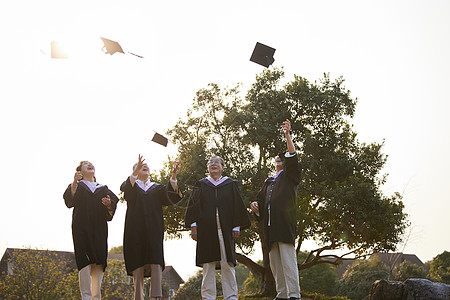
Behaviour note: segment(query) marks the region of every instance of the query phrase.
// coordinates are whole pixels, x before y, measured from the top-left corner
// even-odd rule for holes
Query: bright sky
[[[401,191],[412,224],[410,236],[403,251],[415,254],[424,262],[450,248],[450,240],[444,233],[450,226],[450,196],[448,151],[450,144],[449,128],[450,40],[450,1],[261,1],[166,1],[50,1],[0,1],[1,48],[0,53],[0,114],[1,166],[0,255],[9,247],[27,246],[73,252],[71,232],[71,211],[64,205],[62,194],[72,179],[78,162],[87,159],[95,165],[97,179],[118,194],[120,185],[130,173],[139,153],[143,154],[153,169],[158,169],[175,147],[167,149],[150,142],[153,129],[163,133],[184,115],[197,91],[211,82],[224,86],[242,82],[246,89],[264,68],[249,61],[254,45],[259,41],[276,49],[274,66],[285,68],[287,82],[296,74],[315,82],[328,71],[333,79],[343,75],[347,87],[358,100],[356,116],[352,122],[361,142],[386,142],[383,150],[389,157],[384,173],[390,173],[384,190],[388,194]],[[165,243],[166,264],[173,265],[185,280],[194,272],[195,243],[187,237],[181,241]],[[119,205],[113,220],[109,225],[109,247],[121,245],[126,205]],[[125,51],[143,55],[143,59],[127,54],[104,55],[100,36],[120,42]],[[57,40],[70,56],[67,60],[50,59],[50,43]]]

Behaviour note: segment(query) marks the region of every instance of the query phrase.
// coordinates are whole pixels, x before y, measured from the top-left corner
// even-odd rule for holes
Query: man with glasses
[[[222,157],[212,156],[207,163],[209,176],[198,181],[192,191],[185,217],[186,228],[191,228],[191,237],[197,242],[196,253],[196,265],[203,268],[203,276],[201,292],[202,299],[209,300],[216,299],[216,292],[215,269],[220,266],[222,277],[222,287],[224,299],[233,300],[238,300],[238,290],[235,275],[236,256],[235,249],[235,240],[240,236],[240,231],[251,225],[247,210],[242,200],[236,181],[222,175],[225,166]]]

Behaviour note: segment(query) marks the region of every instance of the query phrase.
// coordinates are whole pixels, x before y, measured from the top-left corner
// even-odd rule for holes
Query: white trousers
[[[294,245],[280,242],[274,242],[270,250],[269,254],[270,266],[275,280],[277,293],[277,297],[287,299],[291,297],[300,298],[300,288],[296,253]]]
[[[238,291],[236,279],[235,274],[235,269],[232,263],[227,262],[224,243],[223,236],[221,229],[219,229],[218,232],[220,252],[221,254],[221,261],[220,261],[222,280],[222,289],[225,300],[238,300]],[[215,274],[216,262],[212,262],[208,263],[203,263],[203,275],[202,286],[201,290],[202,300],[216,300],[216,285]]]
[[[90,299],[101,300],[101,286],[103,275],[103,270],[104,266],[102,265],[90,264],[80,270],[78,274],[79,276],[79,283],[81,295],[82,300],[92,300]]]
[[[151,284],[150,295],[151,299],[158,299],[162,298],[162,289],[161,285],[162,275],[162,269],[160,265],[156,264],[149,264],[151,265],[146,265],[136,269],[132,272],[133,276],[134,286],[134,300],[144,300],[144,290],[143,292],[144,284],[144,270],[149,267],[151,271]]]

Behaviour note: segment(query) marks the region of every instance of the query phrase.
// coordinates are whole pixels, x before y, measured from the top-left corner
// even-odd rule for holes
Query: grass
[[[321,294],[315,293],[302,292],[302,300],[348,300],[348,298],[346,297],[334,297],[326,296]],[[275,296],[269,297],[265,297],[258,295],[239,295],[239,300],[272,300],[276,297]],[[223,300],[223,296],[218,296],[217,299],[219,299]]]

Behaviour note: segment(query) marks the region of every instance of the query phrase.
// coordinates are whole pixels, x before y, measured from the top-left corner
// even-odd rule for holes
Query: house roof
[[[3,274],[8,271],[8,262],[14,255],[18,255],[22,253],[31,253],[31,255],[36,255],[39,253],[46,253],[55,257],[55,255],[59,259],[64,262],[69,269],[76,269],[75,257],[73,252],[62,251],[48,250],[42,250],[26,248],[25,249],[19,248],[7,248],[0,261],[0,274]]]
[[[414,254],[405,254],[400,252],[398,253],[375,253],[372,255],[379,257],[382,262],[388,267],[392,269],[405,261],[407,261],[418,266],[423,267],[424,263]],[[343,260],[342,263],[335,268],[335,272],[339,279],[344,274],[348,267],[356,261],[354,258],[349,260]]]
[[[111,259],[124,260],[124,255],[121,253],[108,253],[108,259]]]
[[[166,266],[163,272],[162,273],[163,278],[165,278],[165,276],[169,276],[169,275],[179,284],[180,284],[184,283],[184,281],[181,277],[172,266]]]
[[[0,274],[5,274],[8,270],[8,261],[12,258],[14,254],[18,254],[27,252],[44,253],[56,254],[58,258],[66,262],[66,265],[71,269],[75,269],[77,268],[75,260],[75,256],[73,252],[62,251],[48,250],[43,250],[24,248],[26,249],[16,248],[7,248],[0,261]],[[171,287],[175,287],[177,289],[180,284],[184,283],[183,280],[172,266],[165,266],[162,276]],[[124,260],[123,254],[112,253],[108,253],[108,259]]]
[[[416,255],[412,254],[406,254],[399,252],[397,253],[376,253],[372,254],[380,258],[383,263],[387,266],[392,268],[399,265],[405,261],[415,264],[421,267],[421,266],[425,265],[423,263]]]

